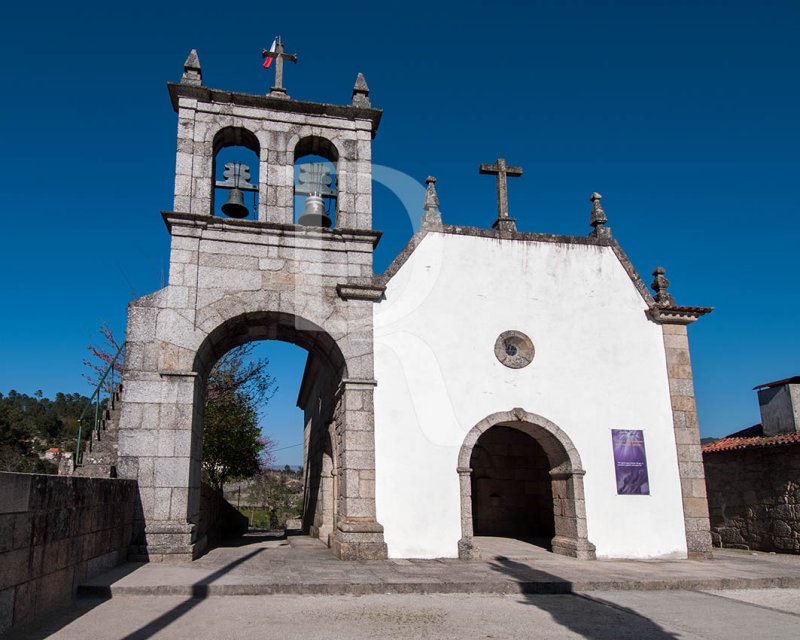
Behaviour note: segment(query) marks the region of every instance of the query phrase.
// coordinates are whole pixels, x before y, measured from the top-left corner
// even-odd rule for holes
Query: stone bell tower
[[[310,503],[331,499],[331,506],[317,510],[333,520],[321,528],[330,531],[329,544],[339,558],[378,558],[386,555],[382,526],[376,521],[373,392],[373,304],[384,290],[373,283],[372,253],[381,233],[372,230],[371,181],[371,143],[383,112],[370,106],[367,84],[359,73],[349,106],[297,101],[287,96],[280,80],[284,58],[282,43],[271,56],[281,73],[269,95],[252,95],[204,87],[197,52],[189,54],[180,82],[167,84],[178,119],[177,153],[173,211],[161,212],[171,236],[169,286],[130,303],[119,443],[119,475],[139,480],[143,517],[141,531],[142,553],[152,559],[195,557],[204,547],[210,525],[200,505],[202,432],[206,379],[214,363],[229,349],[253,340],[274,339],[292,342],[308,350],[315,366],[326,372],[328,384],[320,388],[315,404],[320,420],[306,430],[306,474],[325,473],[333,477],[307,481],[307,488],[326,486]],[[216,156],[222,147],[244,146],[259,157],[256,219],[237,219],[215,215]],[[295,162],[309,153],[326,158],[334,168],[336,191],[332,227],[295,224]],[[324,472],[314,469],[314,450],[324,448],[330,458]]]

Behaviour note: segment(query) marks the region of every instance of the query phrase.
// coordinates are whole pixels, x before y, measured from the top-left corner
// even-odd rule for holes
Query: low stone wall
[[[224,496],[210,485],[203,483],[201,487],[201,499],[200,518],[197,536],[201,543],[199,547],[202,552],[209,544],[221,539],[246,533],[249,525],[249,520],[224,498]]]
[[[713,542],[715,546],[800,554],[800,446],[791,445],[703,453]]]
[[[7,473],[0,472],[0,633],[72,597],[79,582],[125,561],[131,537],[138,493],[136,481],[127,480]]]

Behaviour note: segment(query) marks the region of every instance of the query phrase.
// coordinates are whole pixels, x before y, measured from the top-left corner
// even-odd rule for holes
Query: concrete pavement
[[[120,596],[109,600],[81,599],[76,610],[66,609],[15,632],[7,640],[51,638],[55,640],[143,640],[147,639],[196,640],[279,638],[283,640],[372,639],[418,638],[423,639],[524,638],[614,640],[736,640],[756,637],[774,640],[796,640],[800,626],[800,616],[710,594],[678,590],[674,591],[599,591],[588,594],[543,595],[539,594],[494,595],[490,594],[404,594],[352,596],[212,596],[205,598],[187,598],[179,596]],[[795,608],[800,602],[800,590],[761,590],[757,596],[770,601],[776,591]],[[754,592],[743,592],[745,599]]]

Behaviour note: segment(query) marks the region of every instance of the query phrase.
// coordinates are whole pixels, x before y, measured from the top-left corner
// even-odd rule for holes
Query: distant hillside
[[[44,398],[41,390],[31,396],[11,390],[7,395],[0,393],[0,471],[36,473],[56,473],[57,466],[42,458],[48,449],[74,450],[78,429],[78,419],[89,398],[77,393],[57,393],[55,399]]]

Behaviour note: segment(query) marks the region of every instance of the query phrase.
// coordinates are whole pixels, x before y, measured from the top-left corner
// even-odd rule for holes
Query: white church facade
[[[550,474],[572,474],[574,498],[566,496],[554,507],[552,500],[535,514],[539,519],[580,520],[576,523],[557,523],[554,534],[567,530],[565,545],[588,555],[593,544],[599,557],[640,557],[685,556],[687,552],[677,455],[662,329],[646,316],[649,307],[611,247],[555,238],[536,238],[524,233],[501,239],[465,229],[459,233],[429,232],[387,284],[386,298],[375,306],[375,372],[376,503],[378,519],[384,525],[389,553],[401,557],[452,556],[458,540],[470,538],[476,519],[471,510],[492,508],[475,500],[506,501],[515,484],[559,481]],[[494,495],[471,495],[482,481],[471,464],[485,428],[506,423],[552,449],[543,474],[519,472],[526,462],[512,451],[506,454],[508,478],[488,478]],[[643,430],[650,488],[647,495],[618,495],[612,447],[612,429]],[[520,368],[510,368],[496,354],[496,341],[509,330],[525,335],[534,347],[531,362]],[[516,498],[512,508],[532,509],[524,495]],[[512,527],[508,533],[527,534]],[[541,487],[527,487],[534,494]]]
[[[173,211],[162,213],[172,238],[168,287],[131,303],[119,436],[118,475],[138,480],[142,506],[139,540],[150,558],[195,557],[205,546],[200,500],[204,382],[215,361],[230,348],[252,340],[275,339],[296,343],[310,352],[297,404],[305,411],[306,531],[323,539],[340,558],[471,558],[478,536],[511,536],[535,540],[557,553],[583,558],[644,558],[705,556],[711,549],[686,326],[711,309],[675,306],[660,268],[651,294],[611,234],[597,193],[592,195],[591,233],[583,237],[518,232],[509,213],[504,181],[522,171],[499,160],[480,171],[497,175],[498,217],[490,229],[453,226],[442,220],[433,179],[429,177],[421,227],[384,274],[373,273],[372,252],[381,234],[372,229],[371,144],[381,117],[360,74],[349,106],[314,103],[289,99],[280,82],[264,97],[203,87],[199,62],[194,51],[186,62],[181,82],[168,85],[179,124]],[[244,146],[258,156],[258,183],[221,186],[254,190],[259,200],[251,220],[215,215],[217,153],[228,146]],[[329,182],[306,167],[306,182],[296,180],[295,163],[308,154],[325,158],[332,168]],[[306,194],[305,213],[294,212],[294,198]]]

